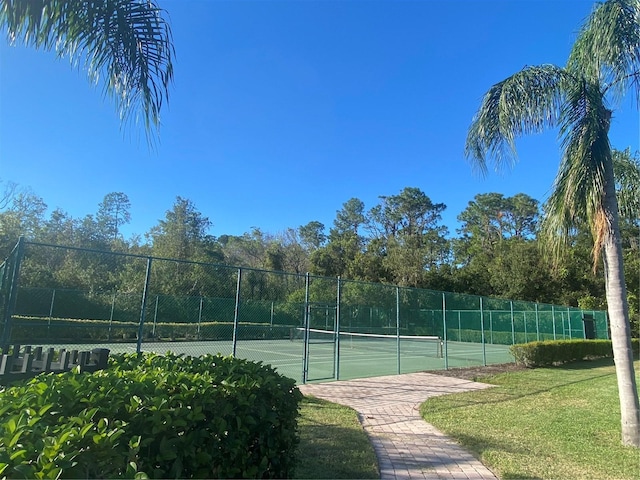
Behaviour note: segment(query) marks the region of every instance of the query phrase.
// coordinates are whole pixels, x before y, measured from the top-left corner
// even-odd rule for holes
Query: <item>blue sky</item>
[[[528,65],[547,63],[564,64],[578,29],[594,4],[589,0],[264,1],[159,0],[172,26],[176,51],[175,78],[168,107],[163,111],[159,145],[150,151],[139,129],[121,130],[114,105],[76,69],[53,54],[0,42],[0,180],[15,182],[41,196],[51,209],[58,207],[77,218],[95,212],[106,193],[123,191],[130,198],[132,219],[124,235],[143,234],[162,219],[178,195],[192,200],[200,212],[213,222],[212,235],[240,235],[255,226],[272,234],[316,220],[330,227],[337,211],[352,197],[360,198],[369,210],[381,195],[396,195],[405,187],[418,187],[435,202],[448,205],[442,220],[454,235],[458,216],[477,193],[499,192],[509,196],[522,192],[543,201],[551,186],[558,166],[559,150],[555,132],[522,139],[518,144],[519,162],[513,170],[479,178],[462,155],[467,130],[483,94],[492,85]],[[638,115],[631,98],[625,99],[614,115],[611,137],[614,148],[638,150]]]

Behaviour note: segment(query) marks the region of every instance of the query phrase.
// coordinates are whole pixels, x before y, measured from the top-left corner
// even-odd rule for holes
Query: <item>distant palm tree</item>
[[[91,81],[104,83],[104,94],[113,97],[122,123],[132,120],[136,123],[142,119],[148,136],[159,125],[160,111],[163,103],[168,97],[168,89],[173,77],[172,59],[174,52],[170,28],[153,0],[0,0],[0,26],[6,30],[10,42],[20,41],[27,45],[48,50],[54,50],[62,57],[69,57],[74,65],[86,69]]]
[[[487,157],[491,156],[497,169],[516,159],[515,137],[558,126],[562,149],[562,156],[553,191],[546,204],[542,231],[555,253],[560,253],[576,223],[585,222],[590,226],[594,242],[594,265],[602,253],[606,282],[606,294],[621,408],[622,443],[640,447],[640,410],[634,370],[628,307],[621,250],[619,222],[611,147],[608,137],[612,112],[607,105],[607,99],[617,100],[630,89],[637,95],[640,91],[640,0],[609,0],[596,6],[580,32],[565,68],[549,65],[528,67],[491,87],[485,96],[468,132],[465,153],[483,172],[487,172]]]

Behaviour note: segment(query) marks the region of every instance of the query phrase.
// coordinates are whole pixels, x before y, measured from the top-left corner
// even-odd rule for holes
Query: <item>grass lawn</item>
[[[425,420],[459,441],[465,447],[474,453],[502,479],[617,479],[640,479],[640,450],[622,446],[620,440],[620,412],[613,360],[590,361],[560,367],[528,370],[506,373],[478,379],[497,387],[476,392],[443,396],[430,399],[422,405],[421,412]],[[636,362],[636,372],[640,371],[640,363]]]
[[[297,453],[298,460],[294,476],[299,479],[356,479],[379,478],[377,460],[371,444],[358,419],[356,412],[351,408],[308,396],[303,399],[300,410],[301,415],[298,420],[300,440]]]

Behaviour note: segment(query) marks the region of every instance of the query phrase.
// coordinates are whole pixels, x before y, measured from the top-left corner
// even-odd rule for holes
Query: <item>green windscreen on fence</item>
[[[0,268],[0,322],[2,345],[24,344],[73,349],[101,346],[115,352],[174,352],[187,355],[224,354],[269,363],[285,375],[302,382],[393,374],[513,361],[509,345],[540,340],[586,338],[609,338],[605,312],[565,307],[314,276],[132,255],[22,241]]]

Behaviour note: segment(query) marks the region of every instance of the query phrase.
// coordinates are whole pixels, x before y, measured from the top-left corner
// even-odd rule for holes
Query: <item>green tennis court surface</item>
[[[344,337],[338,342],[325,342],[309,341],[307,353],[307,381],[359,378],[440,369],[445,369],[445,359],[439,352],[446,354],[448,367],[479,365],[486,363],[505,363],[513,361],[508,345],[496,345],[456,342],[449,342],[440,349],[434,340],[413,341],[401,339],[399,356],[396,339],[366,339]],[[305,365],[305,342],[285,339],[272,340],[242,340],[237,342],[235,355],[238,357],[271,365],[280,373],[302,384]],[[211,354],[231,355],[233,351],[233,341],[142,342],[142,351],[162,354],[170,352],[192,356]],[[137,343],[103,343],[99,344],[51,344],[56,348],[84,350],[91,348],[108,348],[113,353],[136,353]]]

